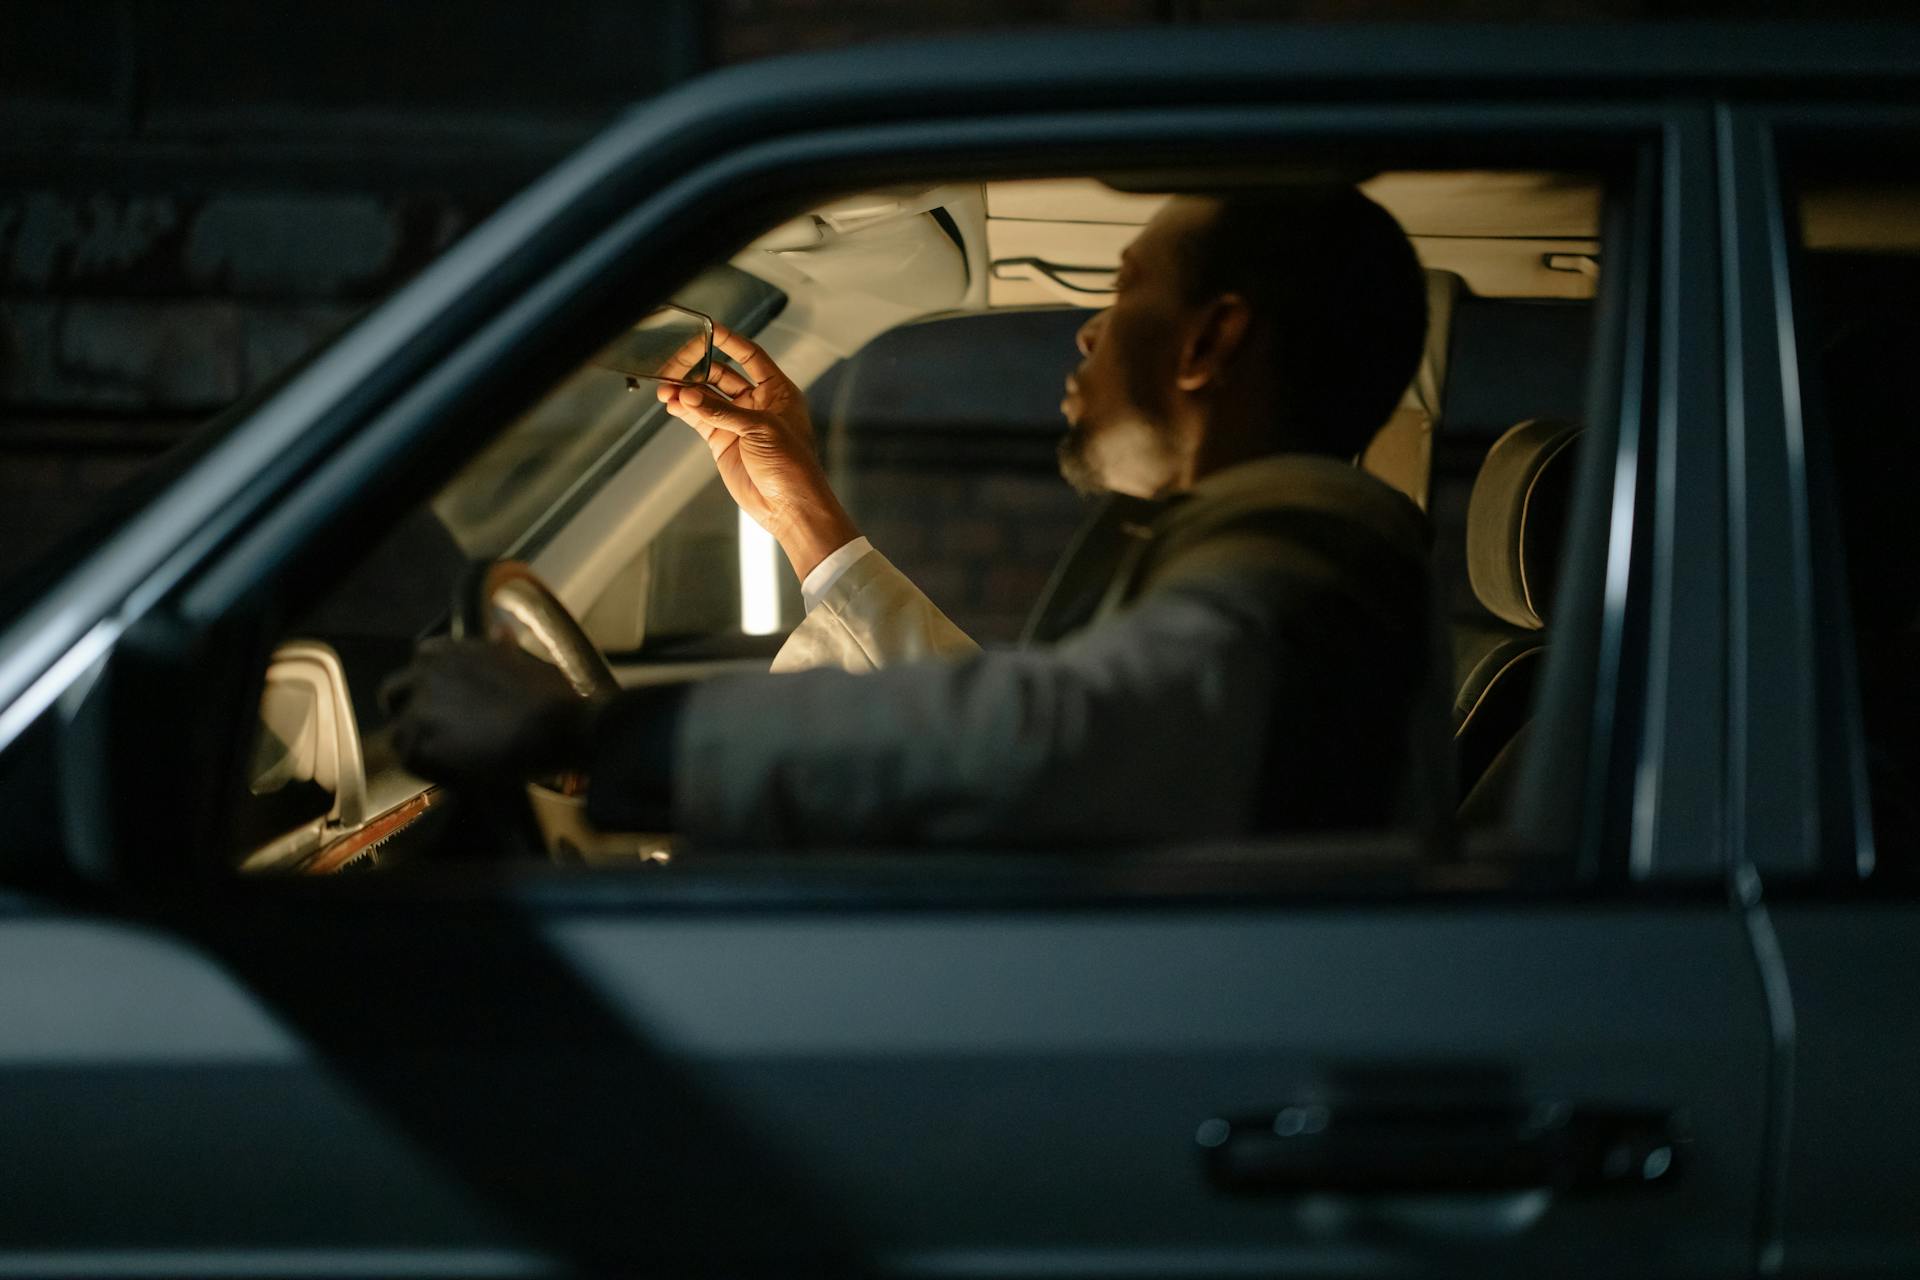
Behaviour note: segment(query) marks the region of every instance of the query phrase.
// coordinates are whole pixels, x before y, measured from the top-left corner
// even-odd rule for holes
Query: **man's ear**
[[[1181,390],[1192,392],[1218,384],[1245,344],[1252,320],[1251,309],[1243,296],[1229,292],[1216,298],[1206,306],[1189,332],[1181,353],[1176,383]]]

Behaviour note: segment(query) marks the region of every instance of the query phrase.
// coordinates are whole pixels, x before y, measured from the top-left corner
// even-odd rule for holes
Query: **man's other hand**
[[[379,700],[392,716],[392,738],[404,767],[429,780],[456,783],[515,781],[581,767],[591,750],[591,726],[598,706],[580,697],[558,669],[519,649],[484,641],[435,638],[421,643],[410,666],[387,680]]]
[[[779,541],[802,579],[824,558],[859,534],[832,491],[817,456],[814,432],[803,393],[756,343],[717,323],[714,328],[715,347],[738,363],[746,376],[715,361],[707,388],[661,385],[657,393],[671,415],[691,425],[708,445],[727,490],[741,508]]]

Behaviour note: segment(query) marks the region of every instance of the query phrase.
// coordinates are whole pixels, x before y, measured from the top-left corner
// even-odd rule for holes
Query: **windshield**
[[[405,643],[441,624],[452,587],[472,561],[532,557],[669,418],[651,392],[628,392],[624,376],[588,361],[499,434],[428,503],[409,512],[372,551],[323,596],[310,602],[297,618],[293,634],[326,639],[342,652],[351,670],[360,664],[354,637],[380,637]],[[705,272],[677,294],[674,300],[749,334],[761,330],[786,301],[780,290],[728,265]],[[364,723],[378,723],[371,704],[360,710]],[[378,683],[362,679],[353,683],[356,695]],[[390,665],[398,659],[384,651],[376,656]]]
[[[483,449],[437,496],[432,509],[469,559],[526,558],[531,557],[668,418],[648,385],[632,392],[621,374],[591,363],[582,366]],[[778,289],[734,267],[722,265],[706,271],[675,295],[673,301],[745,334],[755,334],[777,313],[786,298]]]

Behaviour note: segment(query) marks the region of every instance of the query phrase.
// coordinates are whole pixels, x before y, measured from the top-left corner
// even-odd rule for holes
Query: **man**
[[[1114,303],[1080,330],[1081,365],[1067,380],[1062,468],[1076,486],[1114,494],[1115,518],[1083,541],[1057,576],[1043,633],[1064,636],[1053,646],[981,652],[859,535],[816,461],[803,396],[756,346],[728,332],[718,336],[746,375],[724,374],[717,391],[662,389],[669,411],[703,434],[730,493],[785,549],[811,607],[769,675],[631,691],[599,704],[582,703],[537,659],[484,645],[431,642],[395,685],[396,739],[409,765],[430,778],[510,780],[572,768],[591,774],[590,816],[606,828],[673,826],[697,842],[722,845],[1088,843],[1229,837],[1267,831],[1366,826],[1416,816],[1409,796],[1427,782],[1418,726],[1433,667],[1424,517],[1403,496],[1351,465],[1414,376],[1426,328],[1423,278],[1408,242],[1387,213],[1351,188],[1172,200],[1122,255]]]

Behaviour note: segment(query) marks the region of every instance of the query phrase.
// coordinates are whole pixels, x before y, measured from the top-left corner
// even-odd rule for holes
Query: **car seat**
[[[1583,428],[1553,419],[1534,419],[1516,425],[1499,437],[1487,452],[1470,495],[1465,534],[1467,571],[1472,590],[1483,609],[1504,626],[1471,628],[1456,637],[1456,648],[1466,652],[1453,709],[1458,798],[1464,800],[1520,735],[1532,712],[1535,687],[1542,664],[1573,483],[1574,443]]]

